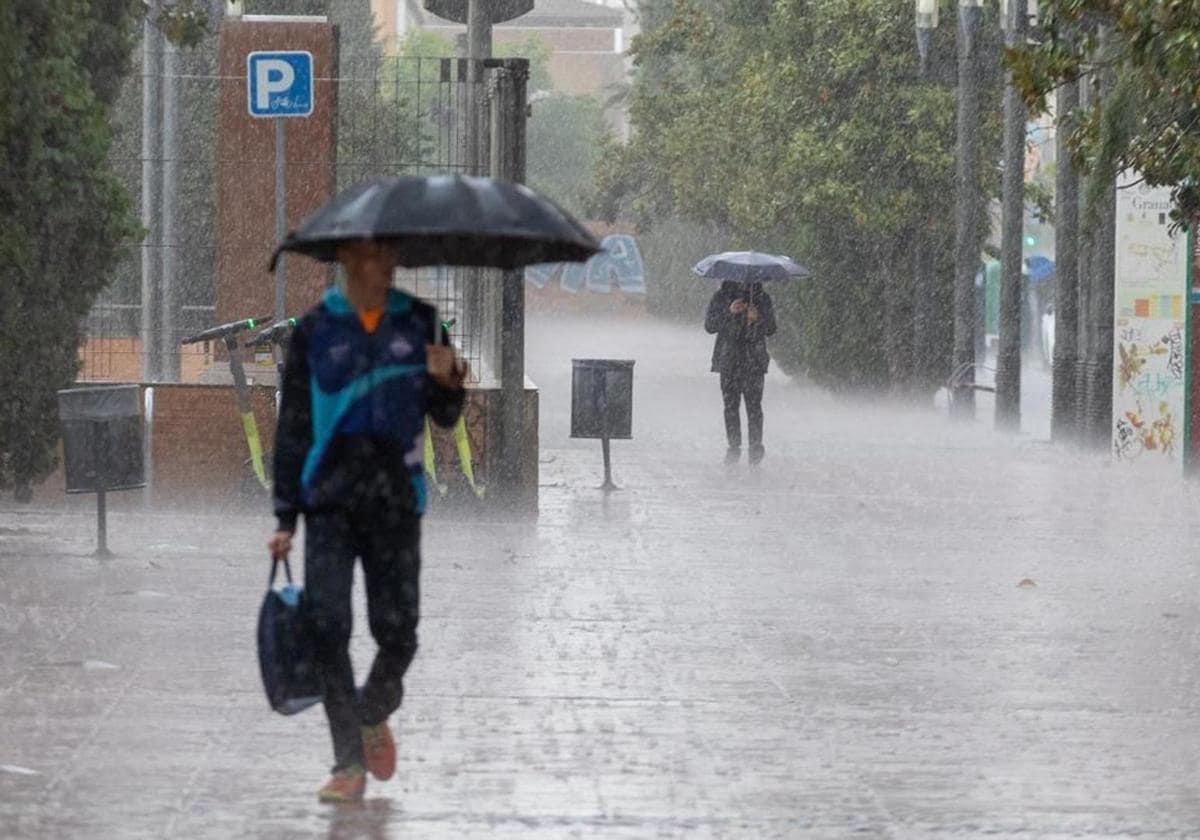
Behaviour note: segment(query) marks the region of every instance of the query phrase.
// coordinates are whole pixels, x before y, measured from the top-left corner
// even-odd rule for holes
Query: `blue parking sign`
[[[247,54],[247,86],[249,114],[254,117],[307,117],[313,113],[313,55],[306,51],[260,51]]]

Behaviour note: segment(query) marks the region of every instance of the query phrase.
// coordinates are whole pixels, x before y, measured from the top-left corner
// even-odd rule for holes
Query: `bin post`
[[[601,427],[600,431],[604,468],[604,481],[600,488],[606,492],[610,492],[619,489],[612,481],[611,472],[609,410],[607,396],[608,385],[607,380],[607,370],[604,374],[594,377],[595,396],[601,419]]]
[[[606,436],[601,439],[604,465],[604,481],[600,489],[609,492],[620,489],[613,483],[611,475],[610,444],[610,439]]]
[[[97,498],[97,547],[93,555],[99,559],[109,559],[113,556],[107,545],[107,515],[106,490],[109,482],[107,466],[107,455],[108,443],[105,423],[94,419],[91,423],[92,432],[94,473]]]

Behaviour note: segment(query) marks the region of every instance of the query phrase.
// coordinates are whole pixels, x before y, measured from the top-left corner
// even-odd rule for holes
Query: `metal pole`
[[[1087,414],[1088,374],[1090,368],[1091,336],[1090,305],[1091,291],[1091,278],[1094,250],[1094,231],[1086,230],[1081,222],[1076,236],[1077,254],[1077,282],[1078,300],[1077,353],[1075,371],[1075,391],[1076,433],[1081,444],[1086,440],[1088,424]],[[1095,95],[1093,79],[1083,79],[1078,82],[1079,114],[1087,111]],[[1080,222],[1084,219],[1094,219],[1091,197],[1085,193],[1080,199]],[[1083,188],[1086,182],[1082,177],[1078,179],[1079,189]]]
[[[610,438],[605,435],[602,439],[602,449],[604,468],[604,481],[600,489],[609,492],[619,489],[612,480],[610,448]]]
[[[157,2],[147,11],[143,24],[142,101],[142,178],[141,223],[146,232],[141,251],[141,316],[142,376],[147,382],[159,379],[159,355],[157,351],[159,272],[161,265],[158,249],[160,241],[160,168],[162,155],[160,116],[163,36],[153,22],[157,8]]]
[[[1087,444],[1098,450],[1107,449],[1111,443],[1112,421],[1112,399],[1115,257],[1116,173],[1099,170],[1090,177],[1105,179],[1097,207],[1088,213],[1089,224],[1095,230],[1092,236],[1087,316],[1089,341],[1084,438]],[[1098,94],[1103,101],[1111,96],[1115,82],[1113,70],[1105,70],[1100,74]],[[1110,30],[1101,29],[1099,49],[1103,52]]]
[[[467,9],[467,32],[465,43],[467,74],[465,80],[464,115],[462,137],[462,169],[469,175],[498,174],[494,171],[488,172],[489,157],[485,136],[489,131],[488,113],[489,103],[485,91],[486,76],[483,61],[492,55],[492,29],[486,0],[470,0]],[[465,314],[469,320],[465,325],[466,334],[479,336],[479,349],[481,365],[485,363],[495,372],[499,366],[495,344],[487,339],[496,335],[495,324],[497,317],[496,289],[487,285],[488,279],[484,270],[477,268],[466,268],[463,272]]]
[[[1094,251],[1090,311],[1092,347],[1088,394],[1088,441],[1099,451],[1110,446],[1112,430],[1112,396],[1115,281],[1115,235],[1116,189],[1114,173],[1098,173],[1098,177],[1105,177],[1106,181],[1096,216],[1097,239]],[[1105,90],[1112,90],[1106,81]]]
[[[611,470],[609,407],[607,402],[608,382],[608,370],[593,370],[593,378],[594,396],[601,421],[601,436],[604,471],[604,481],[600,489],[609,492],[618,489],[612,480]]]
[[[999,339],[996,379],[995,426],[1001,430],[1020,431],[1022,285],[1023,277],[1022,264],[1024,213],[1024,166],[1026,131],[1026,108],[1016,87],[1010,70],[1007,75],[1004,100],[1004,117],[1001,258],[1001,273]],[[1011,50],[1024,42],[1026,25],[1026,0],[1008,0],[1007,45]]]
[[[982,11],[979,7],[959,4],[958,11],[958,81],[955,260],[953,363],[955,370],[963,369],[963,389],[951,399],[952,415],[961,420],[973,420],[975,415],[974,383],[975,279],[979,264],[978,241],[979,167],[978,139],[979,119],[978,71],[976,57],[976,44]]]
[[[98,530],[97,541],[97,548],[94,555],[98,558],[104,559],[112,556],[107,544],[107,527],[106,518],[107,510],[105,489],[102,485],[97,491],[97,526]]]
[[[107,545],[107,514],[106,493],[108,477],[107,460],[107,431],[104,421],[92,421],[91,425],[92,429],[95,487],[97,494],[97,548],[94,555],[102,560],[112,557]]]
[[[285,188],[285,137],[284,118],[275,118],[275,212],[276,244],[280,243],[284,240],[286,223]],[[282,252],[276,264],[274,281],[275,289],[275,320],[281,320],[286,317],[285,286],[285,260]]]
[[[486,78],[483,61],[492,57],[492,26],[486,3],[482,0],[469,0],[467,25],[468,89],[468,103],[467,163],[470,174],[482,174],[485,161],[483,137],[487,124],[484,112],[487,103],[483,88]]]
[[[488,13],[487,3],[483,0],[469,0],[467,20],[468,52],[470,58],[480,60],[492,57],[492,22],[491,17]]]
[[[923,208],[917,216],[912,259],[913,284],[912,289],[912,342],[913,354],[910,379],[914,390],[918,392],[931,385],[935,378],[930,375],[937,367],[931,342],[932,328],[931,312],[933,283],[932,275],[933,255],[929,240],[927,220]],[[929,27],[917,26],[916,37],[920,59],[919,78],[923,85],[929,82],[929,59],[933,32]]]
[[[144,433],[143,442],[143,462],[146,480],[143,491],[143,504],[148,506],[153,502],[154,492],[154,464],[153,453],[154,431],[154,396],[155,390],[153,386],[145,387],[143,398]]]
[[[517,504],[537,488],[521,488],[522,466],[525,455],[524,414],[524,364],[525,292],[524,271],[505,271],[502,281],[501,304],[500,367],[502,398],[502,452],[506,454],[500,466],[502,482],[513,503]],[[497,86],[493,114],[496,141],[492,149],[494,176],[521,184],[526,178],[526,128],[528,60],[514,59],[503,62],[496,75]]]
[[[179,337],[176,333],[178,259],[178,247],[181,239],[178,232],[178,161],[179,157],[178,128],[179,103],[178,99],[179,49],[163,39],[162,118],[162,229],[160,316],[160,379],[174,383],[180,379]]]
[[[1055,238],[1055,316],[1051,437],[1056,441],[1074,438],[1078,431],[1077,419],[1076,358],[1078,351],[1079,304],[1078,215],[1078,177],[1071,162],[1068,139],[1079,100],[1078,83],[1072,82],[1060,87],[1057,93],[1056,112],[1057,116],[1055,210],[1056,227]]]

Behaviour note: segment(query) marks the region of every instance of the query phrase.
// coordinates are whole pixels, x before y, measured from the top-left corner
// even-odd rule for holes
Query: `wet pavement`
[[[693,330],[643,321],[636,335],[610,325],[560,319],[530,324],[529,370],[542,389],[541,517],[527,523],[428,521],[421,646],[397,722],[401,754],[396,779],[371,785],[364,806],[336,810],[314,801],[331,759],[321,711],[284,718],[270,712],[260,691],[253,641],[255,614],[267,578],[265,517],[113,513],[109,562],[90,558],[94,525],[85,498],[51,510],[0,506],[0,838],[402,838],[815,838],[1200,836],[1200,725],[1195,488],[1174,479],[1143,479],[1038,440],[949,425],[943,413],[871,399],[839,400],[773,373],[767,385],[767,460],[758,468],[725,465],[716,377],[706,373],[709,339]],[[612,444],[617,493],[602,495],[600,444],[568,439],[570,357],[636,358],[635,440]],[[359,620],[353,650],[361,669],[373,648]]]

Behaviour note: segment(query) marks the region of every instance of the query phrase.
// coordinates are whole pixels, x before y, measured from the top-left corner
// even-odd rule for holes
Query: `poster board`
[[[1170,233],[1171,189],[1164,187],[1149,187],[1134,173],[1124,173],[1118,180],[1116,219],[1112,440],[1113,459],[1143,469],[1182,474],[1185,463],[1188,372],[1188,238],[1185,232]]]

